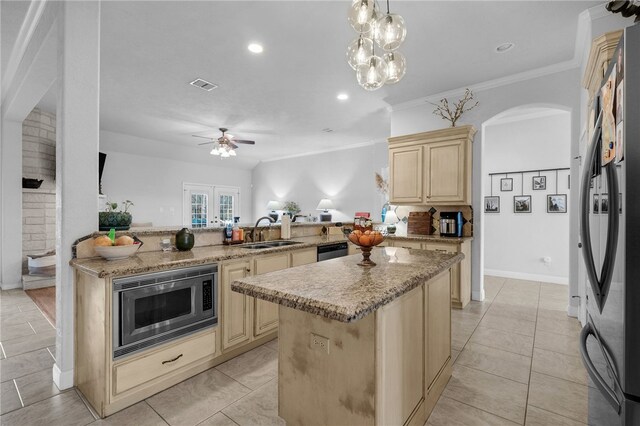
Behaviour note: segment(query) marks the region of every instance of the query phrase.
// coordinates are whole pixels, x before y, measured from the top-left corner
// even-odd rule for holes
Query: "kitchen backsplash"
[[[473,211],[472,206],[464,205],[462,206],[398,206],[396,212],[399,219],[401,221],[398,225],[398,234],[401,235],[406,234],[408,217],[410,212],[417,211],[430,211],[432,214],[432,221],[433,235],[439,235],[439,228],[440,212],[450,212],[461,211],[462,213],[464,222],[463,227],[463,237],[469,237],[473,236]]]

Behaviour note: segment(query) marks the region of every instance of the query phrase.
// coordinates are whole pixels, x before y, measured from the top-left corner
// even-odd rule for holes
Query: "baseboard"
[[[568,305],[567,311],[568,315],[569,316],[573,317],[578,318],[579,312],[579,306],[576,306]]]
[[[74,382],[74,372],[73,370],[62,372],[59,368],[57,364],[53,364],[53,380],[57,387],[61,390],[72,388],[74,385],[73,380]]]
[[[55,286],[55,282],[56,278],[54,277],[40,276],[33,276],[25,275],[23,277],[22,286],[24,290],[28,290],[37,289]]]
[[[472,291],[472,300],[477,301],[483,301],[485,297],[485,293],[483,288],[481,291]]]
[[[21,289],[22,289],[22,284],[21,282],[13,283],[6,283],[2,282],[4,283],[0,283],[0,289],[2,290]]]
[[[542,282],[566,285],[568,285],[569,281],[568,277],[563,277],[547,275],[533,274],[489,269],[485,268],[484,273],[486,275],[508,278]]]

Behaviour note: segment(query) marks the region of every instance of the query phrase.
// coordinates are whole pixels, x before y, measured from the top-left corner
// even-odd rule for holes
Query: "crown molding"
[[[322,154],[359,148],[363,147],[372,146],[381,143],[387,143],[386,139],[384,140],[375,140],[362,143],[354,144],[349,145],[336,148],[331,148],[327,149],[284,156],[272,158],[260,161],[260,163],[266,163],[288,159],[310,156]]]
[[[408,109],[423,105],[428,102],[433,101],[452,96],[461,95],[468,88],[475,92],[479,92],[520,82],[545,76],[573,69],[579,67],[578,62],[574,59],[527,71],[471,85],[466,86],[401,103],[392,106],[392,111],[396,111]]]
[[[532,120],[541,118],[555,116],[565,114],[569,114],[569,112],[564,110],[556,109],[544,109],[539,111],[531,112],[527,112],[527,109],[523,109],[522,113],[513,113],[508,115],[502,118],[498,117],[494,118],[485,123],[488,126],[501,125],[510,123],[515,122],[519,122],[528,120]]]

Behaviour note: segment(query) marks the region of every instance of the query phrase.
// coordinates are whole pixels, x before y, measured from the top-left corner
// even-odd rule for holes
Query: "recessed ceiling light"
[[[510,42],[506,42],[496,47],[495,51],[498,53],[504,53],[508,51],[513,49],[515,46],[515,44]]]
[[[248,50],[253,53],[262,53],[263,51],[263,46],[259,44],[255,43],[252,43],[248,45]]]
[[[345,93],[340,93],[337,95],[337,99],[342,101],[347,100],[349,99],[349,95]]]

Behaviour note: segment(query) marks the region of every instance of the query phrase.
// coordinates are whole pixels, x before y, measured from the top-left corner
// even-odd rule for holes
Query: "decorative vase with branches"
[[[432,105],[436,106],[436,108],[433,112],[434,115],[437,115],[451,123],[451,127],[455,127],[456,123],[463,113],[469,111],[479,105],[478,101],[469,107],[465,106],[470,102],[473,101],[474,97],[473,92],[467,88],[463,97],[463,98],[453,103],[453,109],[450,108],[448,100],[445,98],[441,99],[438,104],[428,102]]]

